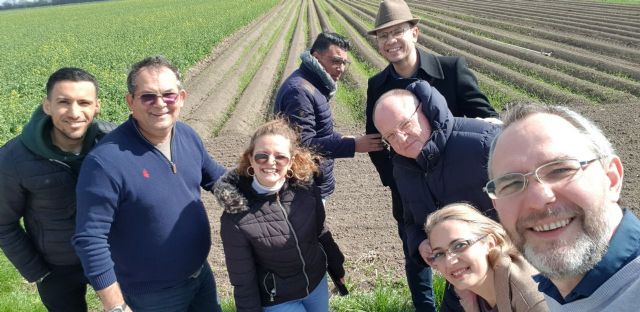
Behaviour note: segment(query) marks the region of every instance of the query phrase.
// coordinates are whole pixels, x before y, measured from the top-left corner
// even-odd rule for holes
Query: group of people
[[[177,119],[187,95],[176,67],[159,55],[136,62],[128,73],[126,101],[132,115],[119,126],[94,119],[101,109],[97,79],[81,68],[61,68],[48,78],[45,96],[21,134],[0,148],[0,248],[27,281],[36,283],[41,300],[49,311],[87,311],[85,296],[88,283],[95,289],[105,311],[220,311],[215,280],[207,259],[212,242],[209,222],[200,190],[212,191],[223,209],[219,228],[237,311],[329,311],[328,275],[341,294],[347,294],[343,254],[325,223],[325,206],[335,188],[333,159],[353,157],[355,153],[369,153],[383,185],[390,187],[392,212],[404,250],[406,276],[415,311],[435,311],[432,268],[448,280],[440,311],[634,311],[640,301],[640,222],[631,210],[619,206],[623,164],[598,126],[569,108],[534,104],[513,105],[500,118],[478,87],[476,79],[461,57],[435,56],[417,47],[419,23],[403,0],[382,1],[371,34],[389,65],[368,81],[365,135],[349,136],[335,132],[330,103],[348,63],[349,40],[335,33],[322,32],[301,56],[301,66],[284,81],[276,96],[273,119],[258,127],[235,167],[227,170],[212,159],[195,131]]]

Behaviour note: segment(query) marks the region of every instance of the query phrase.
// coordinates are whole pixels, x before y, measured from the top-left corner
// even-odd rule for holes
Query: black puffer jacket
[[[50,139],[51,122],[39,106],[34,113],[30,121],[25,127],[23,133],[5,144],[0,150],[0,246],[7,257],[27,281],[32,282],[45,275],[49,270],[48,265],[77,265],[79,261],[71,244],[71,239],[75,229],[76,203],[75,188],[80,165],[85,155],[103,136],[114,128],[114,124],[97,121],[92,124],[87,132],[82,152],[78,155],[63,152],[51,144]],[[20,224],[20,220],[24,216],[24,229]]]
[[[262,311],[261,306],[269,306],[305,297],[315,288],[326,274],[328,265],[334,276],[344,277],[343,263],[345,259],[324,223],[325,213],[319,190],[315,185],[300,183],[285,184],[278,193],[261,195],[256,193],[252,187],[252,178],[239,176],[236,170],[232,170],[219,180],[214,189],[214,194],[224,209],[221,219],[221,234],[229,276],[234,289],[236,307],[238,311]]]

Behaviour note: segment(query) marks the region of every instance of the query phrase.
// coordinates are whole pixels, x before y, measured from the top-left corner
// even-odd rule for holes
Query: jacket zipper
[[[269,293],[270,297],[270,302],[274,302],[274,298],[277,292],[275,278],[273,274],[273,273],[270,272],[266,274],[263,280],[263,285],[265,290]],[[270,273],[272,278],[273,283],[273,287],[269,292],[266,282],[269,275]]]
[[[176,174],[177,172],[177,168],[175,162],[174,162],[168,158],[157,148],[150,142],[145,138],[139,130],[134,121],[133,123],[134,127],[136,130],[139,136],[152,147],[156,154],[160,154],[168,163],[171,169],[172,173]],[[173,150],[173,131],[171,136],[170,143],[170,151],[172,156],[174,155]],[[175,130],[175,125],[174,128]]]
[[[301,249],[299,245],[299,241],[296,233],[293,227],[288,218],[288,213],[287,215],[286,211],[282,205],[279,198],[279,193],[276,193],[276,201],[279,207],[283,213],[285,217],[285,220],[292,232],[296,245],[297,250],[301,261],[302,263],[302,270],[306,281],[306,285],[305,289],[306,291],[306,295],[309,295],[309,280],[308,276],[306,272],[306,263],[302,255]]]

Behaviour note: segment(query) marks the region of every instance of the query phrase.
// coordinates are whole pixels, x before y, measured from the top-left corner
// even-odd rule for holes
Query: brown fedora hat
[[[417,23],[420,19],[413,16],[406,2],[402,0],[385,0],[380,3],[375,22],[375,27],[373,30],[366,32],[370,35],[375,35],[378,30],[406,22]]]

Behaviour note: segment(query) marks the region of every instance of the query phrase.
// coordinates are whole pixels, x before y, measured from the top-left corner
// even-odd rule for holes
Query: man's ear
[[[419,33],[419,28],[416,24],[411,30],[412,37],[414,42],[416,42],[418,41]]]
[[[101,109],[101,103],[100,99],[97,99],[96,104],[96,110],[95,114],[98,115],[100,113]]]
[[[619,200],[622,186],[624,171],[620,158],[616,155],[612,155],[609,160],[608,165],[605,169],[605,172],[608,178],[609,182],[608,190],[611,197],[611,201],[617,203]]]
[[[51,114],[51,104],[48,98],[48,97],[45,96],[43,99],[42,104],[43,110],[45,113],[45,114],[50,116]]]
[[[127,104],[130,110],[133,110],[133,104],[134,106],[133,100],[134,102],[133,95],[131,93],[127,93],[127,95],[125,97]]]

